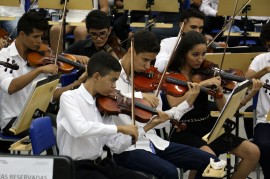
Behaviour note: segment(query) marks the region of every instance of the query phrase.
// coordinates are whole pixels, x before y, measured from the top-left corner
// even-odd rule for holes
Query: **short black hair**
[[[160,45],[159,41],[153,32],[152,32],[145,30],[141,30],[136,32],[135,32],[133,36],[134,40],[134,48],[137,54],[138,53],[143,53],[147,52],[152,53],[158,53],[160,50]],[[130,38],[127,47],[128,45],[128,49],[130,46]]]
[[[261,33],[260,34],[260,38],[263,44],[266,45],[264,44],[268,41],[270,41],[270,23],[265,23],[262,27]]]
[[[93,74],[97,72],[102,76],[106,76],[108,74],[112,71],[117,72],[121,72],[121,66],[118,60],[107,52],[98,52],[92,56],[88,63],[87,68],[88,77],[92,77]]]
[[[180,16],[180,22],[184,22],[184,20],[189,20],[189,18],[196,18],[200,19],[204,21],[205,19],[205,14],[199,10],[195,8],[191,8],[187,9],[183,10],[183,11]]]
[[[90,12],[86,17],[86,27],[88,32],[89,32],[90,28],[97,29],[111,28],[110,27],[110,20],[106,13],[102,11],[98,10],[94,10]]]
[[[31,34],[35,28],[36,29],[42,31],[47,31],[49,27],[48,23],[43,14],[37,11],[33,10],[30,11],[25,13],[24,13],[22,17],[19,19],[17,27],[17,34],[22,31],[27,35]]]
[[[176,50],[172,58],[172,62],[169,65],[169,71],[178,72],[179,72],[179,69],[183,69],[182,68],[186,62],[185,61],[187,54],[194,46],[199,44],[203,44],[207,45],[204,35],[196,31],[190,31],[186,33],[185,33],[176,49]]]

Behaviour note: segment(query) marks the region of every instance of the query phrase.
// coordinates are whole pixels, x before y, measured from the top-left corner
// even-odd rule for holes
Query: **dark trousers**
[[[270,179],[270,124],[268,123],[260,123],[258,124],[257,124],[254,130],[254,142],[259,148],[261,153],[259,162],[263,171],[264,177],[266,179]]]
[[[105,158],[105,159],[97,163],[92,162],[94,161],[86,160],[82,160],[76,161],[74,162],[75,166],[75,173],[76,179],[128,179],[147,179],[148,177],[142,175],[131,170],[129,170],[119,166],[109,158]]]
[[[177,168],[182,168],[186,170],[195,170],[199,171],[199,177],[207,166],[209,164],[210,158],[214,158],[216,162],[220,160],[217,157],[211,154],[205,152],[199,149],[184,145],[171,142],[170,141],[170,145],[163,151],[155,148],[156,154],[151,153],[147,151],[138,149],[131,151],[127,151],[120,154],[115,154],[113,155],[116,162],[117,163],[122,166],[134,170],[139,171],[153,175],[160,179],[178,179],[178,175]]]

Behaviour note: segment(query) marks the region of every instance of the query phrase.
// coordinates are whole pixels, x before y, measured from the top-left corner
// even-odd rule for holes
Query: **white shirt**
[[[66,22],[81,22],[85,19],[89,12],[91,12],[91,10],[78,10],[73,9],[69,10],[66,16]],[[98,9],[98,0],[93,0],[93,10],[94,10]]]
[[[21,0],[20,7],[4,6],[0,6],[0,16],[11,16],[20,17],[24,14],[25,10],[25,0]]]
[[[15,45],[15,40],[11,45],[6,48],[3,48],[0,52],[0,60],[6,62],[9,57],[10,61],[10,64],[14,59],[18,66],[19,66],[19,70],[14,70],[13,73],[9,73],[9,68],[7,72],[4,71],[5,67],[1,66],[0,67],[0,80],[1,94],[2,98],[0,102],[0,108],[2,117],[0,121],[1,125],[2,130],[13,117],[17,117],[20,113],[25,101],[26,101],[28,94],[29,91],[33,82],[41,79],[47,76],[48,75],[42,74],[41,74],[37,77],[29,84],[25,87],[19,91],[11,95],[8,94],[8,89],[12,80],[25,74],[33,70],[33,67],[28,67],[26,61],[20,57]]]
[[[263,88],[261,88],[259,92],[258,100],[256,109],[257,115],[257,119],[256,123],[266,123],[266,119],[265,115],[267,115],[270,109],[270,102],[269,89],[267,93],[265,93],[265,89]],[[251,69],[257,72],[263,69],[264,67],[269,66],[270,66],[270,52],[266,53],[264,53],[259,55],[254,58],[249,67],[249,69]],[[270,73],[268,73],[261,77],[260,80],[265,83],[267,81],[265,80],[270,80]],[[269,83],[270,82],[266,83],[269,84]]]
[[[64,92],[60,98],[60,108],[57,117],[57,142],[59,149],[60,155],[65,155],[69,156],[75,160],[79,160],[86,159],[93,160],[101,156],[103,151],[103,147],[105,144],[115,153],[119,153],[123,151],[130,146],[132,140],[130,136],[121,133],[117,133],[117,128],[113,122],[112,117],[106,116],[102,117],[96,106],[96,100],[85,88],[83,83],[78,89]]]
[[[177,41],[177,37],[170,37],[172,38],[167,38],[162,40],[160,46],[160,50],[157,56],[156,55],[155,67],[158,68],[159,73],[160,72],[163,72],[170,58],[172,53],[173,53],[174,47]]]
[[[207,16],[211,16],[215,17],[217,12],[219,0],[202,0],[202,3],[200,7],[200,11],[201,11]]]
[[[200,10],[207,16],[211,16],[215,17],[217,13],[218,8],[219,0],[203,0],[201,6],[200,5]],[[265,16],[248,16],[248,20],[259,20],[264,21],[269,20],[269,17]],[[237,20],[241,20],[241,16],[237,16],[233,19]]]
[[[141,135],[136,143],[136,147],[133,145],[129,147],[126,151],[129,151],[137,149],[142,149],[151,152],[153,152],[150,146],[150,141],[152,142],[155,147],[161,150],[165,150],[169,145],[169,142],[159,137],[154,129],[152,129],[148,131],[142,136]],[[120,76],[116,83],[116,89],[120,90],[122,94],[126,96],[130,96],[131,92],[131,85],[124,70],[122,69]],[[170,110],[166,111],[172,118],[177,119],[179,120],[184,114],[193,108],[189,106],[187,102],[185,101],[178,106]],[[130,116],[124,114],[120,114],[119,117],[121,119],[115,119],[115,123],[122,124],[131,124],[132,122]],[[166,122],[155,127],[157,128],[161,128],[167,126],[165,125],[169,125],[169,121]],[[142,98],[141,92],[136,92],[134,97],[141,98]],[[141,123],[136,121],[136,125],[140,127],[142,127],[147,124],[145,123]],[[160,101],[160,106],[162,106],[161,99]]]

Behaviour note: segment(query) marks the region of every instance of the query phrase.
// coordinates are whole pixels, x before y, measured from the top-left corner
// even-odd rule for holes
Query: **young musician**
[[[106,13],[103,12],[98,10],[93,10],[87,15],[86,20],[86,24],[87,32],[89,33],[90,39],[82,40],[75,43],[65,50],[65,53],[75,54],[76,59],[87,59],[91,58],[91,56],[99,51],[104,50],[105,52],[105,45],[107,45],[110,39],[111,35],[110,20]],[[115,43],[114,43],[112,47],[110,48],[116,48]]]
[[[132,137],[136,140],[142,136],[142,131],[146,131],[151,127],[169,119],[169,116],[159,111],[159,117],[156,117],[142,129],[134,125],[115,125],[112,119],[112,116],[104,115],[102,116],[97,107],[97,95],[107,96],[115,92],[116,82],[119,77],[121,70],[121,66],[119,61],[106,52],[99,52],[93,55],[87,66],[88,79],[78,89],[65,92],[61,95],[60,102],[60,109],[57,118],[57,141],[59,148],[60,155],[66,155],[71,157],[75,162],[75,173],[76,179],[94,179],[92,178],[105,179],[109,178],[116,179],[126,178],[135,179],[146,178],[146,177],[127,169],[117,166],[110,158],[101,159],[104,145],[106,145],[115,153],[120,153],[132,145]]]
[[[83,40],[87,38],[88,34],[87,30],[85,26],[66,26],[66,34],[73,33],[74,33],[74,41],[76,42],[80,40]],[[84,22],[85,20],[86,15],[89,13],[89,10],[77,10],[71,9],[67,11],[66,22]],[[61,27],[60,25],[53,25],[50,30],[50,45],[54,52],[56,52],[57,48],[58,41]],[[93,11],[95,8],[95,10],[99,9],[107,14],[108,14],[109,11],[108,0],[92,0],[93,4]],[[59,53],[62,53],[63,49],[62,42],[63,38],[61,35],[60,40]]]
[[[180,19],[180,26],[184,23],[182,31],[182,33],[185,33],[192,30],[195,31],[202,33],[203,27],[204,27],[204,23],[205,15],[197,9],[191,8],[183,11],[183,12]],[[163,71],[174,49],[177,39],[177,37],[170,37],[172,38],[167,38],[162,40],[160,46],[160,51],[157,56],[156,58],[155,67],[157,67],[160,72],[164,72]]]
[[[270,98],[268,94],[264,89],[260,89],[258,99],[256,107],[256,112],[257,116],[256,125],[254,129],[254,135],[253,139],[255,144],[259,147],[261,153],[260,158],[260,165],[263,171],[264,178],[270,178],[270,170],[269,172],[270,165],[270,161],[268,160],[270,157],[270,124],[266,121],[266,117],[265,115],[269,114],[270,104]],[[270,57],[270,52],[266,52],[268,53],[263,53],[255,57],[251,63],[248,70],[245,75],[248,78],[254,78],[259,79],[263,82],[267,83],[270,78],[270,65],[269,61]],[[263,25],[260,37],[265,47],[270,51],[270,24],[268,23]]]
[[[209,158],[214,158],[217,162],[219,159],[208,153],[199,150],[195,148],[180,144],[178,144],[164,140],[158,136],[153,128],[148,131],[142,131],[143,135],[138,140],[135,145],[131,146],[122,153],[113,155],[115,160],[118,164],[127,168],[151,174],[159,178],[164,178],[177,179],[178,177],[177,167],[187,169],[185,170],[193,169],[199,171],[201,177],[201,174],[209,163]],[[143,72],[150,67],[150,62],[155,59],[156,56],[159,51],[159,43],[156,37],[152,32],[146,31],[137,31],[134,35],[134,72]],[[130,78],[131,72],[131,48],[129,48],[127,53],[120,61],[122,69],[120,77],[116,83],[116,89],[120,90],[122,94],[129,96],[132,91],[131,83],[132,79]],[[199,86],[192,83],[185,101],[176,107],[166,112],[172,118],[179,120],[183,114],[192,109],[193,102],[199,91]],[[147,99],[141,91],[135,91],[135,97],[142,98],[154,106],[162,103],[158,99],[154,100],[155,98],[153,94],[147,94],[153,96]],[[120,113],[120,120],[115,120],[116,123],[125,124],[130,124],[132,121],[130,117]],[[156,128],[162,128],[169,124],[169,120],[165,122]],[[148,125],[148,124],[136,122],[137,127]]]
[[[185,122],[187,126],[186,130],[178,132],[172,128],[171,135],[171,141],[196,147],[212,154],[218,155],[228,151],[242,159],[232,177],[236,179],[246,178],[255,167],[258,161],[260,154],[260,152],[257,146],[246,140],[229,133],[224,133],[212,143],[208,145],[205,141],[202,140],[202,137],[209,133],[212,128],[215,121],[210,121],[210,112],[208,109],[208,94],[204,92],[200,92],[194,103],[194,108],[185,114],[181,119],[181,121]],[[176,49],[176,53],[169,67],[169,71],[180,73],[185,76],[188,81],[193,81],[193,76],[192,71],[200,68],[203,63],[207,47],[205,39],[203,35],[194,31],[189,31],[183,36],[180,43]],[[216,86],[219,97],[215,96],[215,101],[219,110],[221,110],[225,104],[226,100],[223,94],[221,83],[221,77],[213,77],[199,82],[200,85],[206,87]],[[247,99],[251,99],[255,95],[262,85],[258,80],[253,80],[254,85],[252,90],[241,102],[241,106],[246,105]],[[181,97],[175,97],[167,95],[168,104],[172,107],[176,106],[186,100],[187,94]],[[231,144],[227,143],[225,139],[229,137],[231,140]]]
[[[27,54],[29,50],[38,50],[42,42],[41,39],[43,32],[48,29],[48,23],[42,15],[35,11],[31,11],[24,14],[20,19],[17,27],[18,35],[14,42],[9,46],[7,48],[3,48],[0,52],[0,60],[6,62],[8,58],[10,62],[14,60],[18,64],[19,68],[18,70],[15,70],[11,73],[5,71],[5,67],[0,66],[0,80],[1,92],[2,98],[0,107],[2,116],[1,117],[1,128],[4,134],[8,134],[12,135],[9,129],[12,125],[20,113],[25,102],[32,84],[35,81],[37,81],[51,74],[58,74],[58,67],[54,64],[50,64],[38,67],[31,67],[27,65]]]

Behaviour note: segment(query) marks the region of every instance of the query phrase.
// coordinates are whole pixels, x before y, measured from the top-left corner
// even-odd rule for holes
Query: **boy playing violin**
[[[29,91],[33,82],[41,79],[51,74],[57,74],[59,68],[54,64],[50,64],[38,67],[31,67],[27,65],[27,54],[28,50],[38,50],[42,42],[41,41],[42,33],[48,29],[48,24],[44,17],[37,12],[32,11],[24,14],[20,19],[18,23],[17,29],[18,33],[16,40],[12,44],[6,48],[3,48],[0,52],[0,60],[6,62],[8,58],[11,61],[15,61],[19,67],[19,69],[12,72],[14,73],[5,72],[5,67],[1,66],[0,69],[0,77],[1,93],[2,97],[0,106],[2,114],[1,123],[1,128],[4,134],[14,135],[10,131],[9,133],[9,129],[12,125],[20,113],[25,102]]]
[[[116,40],[117,38],[112,37],[112,33],[111,35],[112,30],[110,27],[110,20],[106,13],[102,11],[96,10],[92,10],[86,17],[86,27],[90,37],[90,39],[82,40],[79,41],[70,46],[70,47],[63,52],[73,54],[78,59],[82,59],[82,61],[85,61],[92,57],[91,56],[99,51],[113,48],[118,49],[116,47],[117,43],[112,46],[107,46],[110,41],[111,43],[112,38]],[[117,54],[116,54],[112,52],[111,54],[118,59]]]
[[[146,131],[150,128],[170,118],[165,113],[159,112],[159,117],[156,117],[142,129],[138,129],[138,127],[134,125],[115,125],[111,116],[106,115],[102,116],[97,107],[96,102],[97,95],[107,96],[115,91],[116,83],[121,71],[121,66],[119,61],[106,52],[99,52],[93,55],[87,66],[87,71],[88,79],[78,89],[67,91],[62,94],[60,100],[60,109],[57,118],[57,143],[59,147],[60,155],[66,155],[71,157],[75,162],[75,173],[76,179],[90,179],[94,178],[103,179],[111,178],[114,179],[129,178],[133,179],[148,178],[132,171],[118,166],[109,158],[101,159],[104,145],[106,145],[115,153],[120,153],[122,152],[132,145],[132,137],[136,143],[139,137],[143,135],[141,131]]]
[[[217,162],[219,159],[211,154],[204,152],[192,147],[167,141],[162,139],[158,136],[153,128],[152,128],[147,131],[143,130],[135,145],[131,146],[123,152],[118,154],[114,154],[113,157],[118,164],[127,168],[151,174],[159,178],[163,178],[178,179],[178,175],[177,168],[183,168],[187,170],[192,169],[197,170],[201,174],[209,163],[209,159],[214,158]],[[150,67],[150,62],[155,59],[156,56],[159,51],[159,43],[156,37],[152,32],[146,31],[137,31],[134,35],[134,72],[143,72]],[[132,91],[131,85],[132,79],[130,78],[131,72],[131,48],[129,48],[125,56],[120,61],[122,68],[120,77],[116,83],[116,89],[120,90],[122,94],[129,96]],[[176,107],[166,112],[170,117],[178,120],[187,112],[192,109],[192,104],[199,92],[199,86],[194,83],[189,84],[191,90],[187,93],[188,99]],[[161,102],[152,94],[147,94],[150,96],[146,97],[140,91],[135,92],[135,97],[144,99],[155,107]],[[115,120],[116,123],[123,124],[130,124],[132,121],[129,116],[123,114],[119,114],[120,120]],[[157,126],[157,128],[161,128],[170,123],[167,121]],[[140,128],[148,124],[136,122],[136,125]]]
[[[32,83],[50,75],[54,75],[58,73],[58,66],[54,64],[53,60],[49,58],[44,61],[46,65],[35,67],[28,66],[27,55],[29,50],[37,50],[41,47],[42,42],[41,38],[44,32],[44,31],[48,30],[48,23],[43,15],[38,12],[34,11],[29,11],[22,16],[19,20],[17,30],[18,34],[14,42],[9,46],[5,48],[0,51],[0,60],[6,62],[8,58],[10,61],[14,61],[19,66],[19,70],[14,70],[13,73],[5,72],[5,67],[1,66],[0,69],[0,76],[1,94],[2,96],[0,108],[2,114],[0,123],[2,132],[7,135],[15,135],[9,131],[10,128],[13,124],[20,113],[28,95],[28,93],[31,87]],[[85,76],[83,74],[78,81],[74,84],[61,88],[56,89],[53,96],[54,100],[58,100],[61,94],[65,91],[71,89],[75,85],[79,86],[79,84],[85,80]]]

